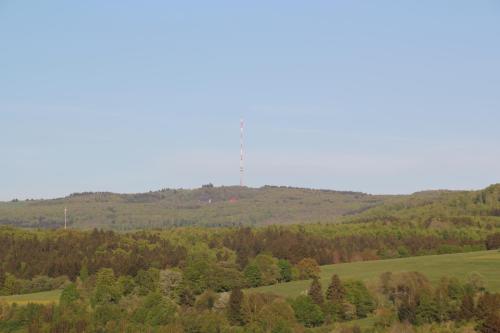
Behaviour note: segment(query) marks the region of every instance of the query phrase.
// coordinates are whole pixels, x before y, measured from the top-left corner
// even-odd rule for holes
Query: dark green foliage
[[[96,305],[93,311],[93,317],[92,319],[96,326],[100,328],[102,332],[107,323],[113,321],[119,321],[122,316],[122,311],[117,304],[109,303],[101,303]]]
[[[346,297],[345,297],[347,301],[355,306],[356,310],[356,314],[357,318],[364,318],[366,317],[375,310],[375,301],[373,297],[368,290],[365,285],[362,281],[350,281],[345,283]],[[339,295],[339,293],[336,294]]]
[[[437,305],[435,301],[431,295],[425,294],[421,296],[415,310],[415,324],[420,325],[427,323],[437,322],[439,318],[438,313]]]
[[[289,261],[284,259],[280,259],[278,262],[278,266],[280,270],[280,277],[279,281],[282,282],[287,282],[291,281],[293,277],[292,274],[292,266]]]
[[[325,302],[322,308],[325,315],[325,320],[329,323],[340,321],[344,318],[344,304],[342,303],[335,303],[327,301],[328,302]]]
[[[173,320],[176,311],[176,307],[172,302],[165,298],[158,292],[151,292],[145,297],[143,302],[139,308],[133,313],[132,317],[133,321],[143,324],[147,324],[153,326],[164,325],[168,323]]]
[[[139,270],[135,278],[135,283],[137,287],[139,295],[147,295],[148,293],[157,291],[158,287],[159,275],[159,270],[152,268],[148,270]]]
[[[295,313],[297,320],[305,326],[308,327],[313,327],[321,325],[324,321],[324,315],[322,311],[320,306],[315,303],[309,296],[298,296],[292,303],[292,307]]]
[[[2,266],[2,264],[0,264],[0,290],[2,290],[6,277],[5,272]]]
[[[250,287],[257,287],[261,285],[262,285],[262,276],[259,268],[255,263],[251,263],[246,266],[244,273],[247,282]]]
[[[228,306],[227,315],[229,322],[233,325],[242,325],[243,323],[242,304],[244,295],[240,288],[236,288],[231,291]]]
[[[417,320],[416,319],[416,308],[418,307],[407,298],[404,298],[398,306],[397,311],[398,319],[402,322],[408,322],[414,324],[416,324]]]
[[[87,261],[85,260],[81,267],[79,274],[79,276],[82,282],[85,282],[88,278],[89,274],[87,265]]]
[[[318,305],[322,305],[324,302],[323,294],[321,284],[318,278],[313,278],[310,287],[308,291],[308,295],[310,296],[314,303]]]

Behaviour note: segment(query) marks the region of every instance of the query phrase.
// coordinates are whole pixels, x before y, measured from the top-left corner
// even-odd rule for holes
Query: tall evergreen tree
[[[240,288],[236,288],[232,290],[230,295],[228,307],[228,313],[227,315],[229,320],[232,325],[238,325],[238,326],[243,324],[242,305],[244,295]]]
[[[313,302],[319,305],[323,304],[324,302],[323,294],[321,284],[318,278],[315,277],[312,281],[308,294],[311,298]]]
[[[334,274],[332,277],[331,282],[327,289],[326,294],[326,300],[330,302],[339,304],[343,302],[346,294],[346,291],[342,283],[337,274]]]

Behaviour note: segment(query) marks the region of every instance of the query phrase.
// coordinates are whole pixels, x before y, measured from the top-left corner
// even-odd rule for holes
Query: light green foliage
[[[292,332],[292,327],[296,322],[294,311],[290,304],[285,301],[281,299],[275,299],[269,304],[264,305],[259,313],[257,317],[257,322],[264,332]]]
[[[12,274],[6,273],[5,275],[5,279],[4,281],[2,290],[0,290],[0,294],[3,295],[10,295],[17,294],[21,293],[22,285],[21,281],[17,279]]]
[[[64,288],[69,282],[66,276],[61,276],[53,278],[44,275],[40,275],[34,276],[31,280],[18,278],[13,275],[9,273],[5,273],[2,286],[0,289],[0,295],[8,295],[23,294],[39,292],[43,291],[47,291],[55,289]]]
[[[237,287],[241,287],[245,285],[245,279],[243,273],[237,270],[236,267],[225,267],[218,263],[212,255],[208,252],[194,252],[188,257],[188,261],[185,269],[183,278],[187,286],[197,294],[200,294],[203,290],[212,289],[218,292],[227,291]]]
[[[91,300],[93,306],[112,303],[117,303],[122,295],[119,284],[118,284],[114,274],[113,270],[108,268],[103,268],[97,272],[96,277],[96,283],[94,291]],[[102,308],[103,313],[107,313],[112,310],[106,308]]]
[[[152,292],[145,297],[140,307],[133,313],[132,318],[134,321],[143,324],[148,324],[154,326],[167,324],[173,320],[176,311],[176,307],[171,301],[164,297],[158,292]]]
[[[50,291],[40,292],[36,293],[16,295],[6,296],[0,296],[0,303],[5,302],[9,304],[13,303],[22,304],[32,303],[43,304],[56,303],[59,301],[62,290],[52,290]]]
[[[126,296],[132,293],[136,287],[136,284],[134,278],[130,276],[126,275],[127,276],[120,276],[118,279],[118,284],[120,289],[122,293]]]
[[[60,304],[63,305],[67,305],[76,302],[80,297],[79,292],[78,292],[75,284],[71,283],[62,291],[60,299]]]
[[[277,283],[280,278],[280,269],[278,266],[278,260],[270,255],[263,254],[259,254],[253,259],[252,263],[257,266],[261,274],[262,280],[262,284],[266,285],[273,284]]]
[[[467,281],[470,285],[475,291],[484,291],[486,288],[486,284],[484,276],[480,273],[476,271],[472,271],[474,272],[470,272],[467,276]]]
[[[192,254],[188,257],[188,261],[185,269],[184,270],[184,278],[194,292],[198,294],[205,290],[209,287],[208,277],[210,276],[211,271],[215,264],[215,261],[205,252],[197,252]]]

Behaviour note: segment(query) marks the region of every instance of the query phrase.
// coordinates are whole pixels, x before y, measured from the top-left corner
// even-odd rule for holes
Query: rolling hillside
[[[351,192],[344,192],[268,186],[259,188],[221,187],[208,186],[199,189],[189,190],[179,189],[175,190],[169,189],[153,192],[137,194],[93,193],[74,194],[60,199],[10,202],[0,203],[0,224],[27,227],[50,228],[62,227],[64,220],[64,207],[68,208],[68,223],[72,228],[91,228],[95,227],[119,230],[127,230],[141,228],[158,228],[178,226],[224,226],[282,224],[322,222],[333,222],[342,216],[354,214],[381,204],[390,197]]]
[[[96,227],[105,229],[126,230],[145,228],[161,228],[181,226],[207,226],[211,227],[244,225],[257,226],[276,224],[351,222],[356,223],[380,221],[385,222],[418,223],[430,227],[439,227],[459,224],[468,225],[476,223],[478,219],[498,222],[500,218],[500,185],[493,185],[481,191],[432,191],[420,192],[410,195],[371,195],[363,193],[267,186],[261,188],[219,187],[206,186],[194,190],[176,189],[168,189],[152,192],[136,194],[92,193],[81,193],[58,199],[0,202],[0,225],[12,225],[20,227],[51,228],[60,228],[64,222],[64,208],[68,207],[68,222],[70,227],[87,229]]]
[[[464,283],[471,272],[477,272],[482,276],[487,289],[493,292],[500,292],[500,266],[494,264],[500,262],[500,253],[497,249],[492,251],[484,251],[438,255],[403,258],[338,264],[322,266],[320,278],[324,291],[328,285],[333,274],[338,274],[341,279],[351,279],[362,280],[369,285],[377,282],[380,274],[390,271],[394,273],[401,272],[417,271],[427,276],[431,282],[436,282],[443,276],[456,277]],[[256,288],[247,289],[248,292],[270,292],[287,297],[295,297],[308,290],[311,280],[303,280]]]

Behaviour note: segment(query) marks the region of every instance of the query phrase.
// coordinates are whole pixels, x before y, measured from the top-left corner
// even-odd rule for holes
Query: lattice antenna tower
[[[240,121],[240,186],[243,187],[244,185],[244,121],[242,118]]]

